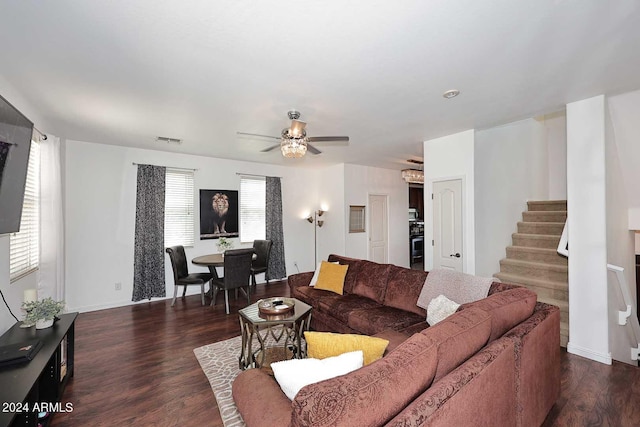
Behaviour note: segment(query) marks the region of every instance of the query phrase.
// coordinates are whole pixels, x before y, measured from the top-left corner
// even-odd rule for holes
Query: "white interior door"
[[[462,179],[454,179],[456,180],[438,181],[433,183],[433,236],[434,240],[433,245],[433,268],[445,268],[463,272],[462,231]]]
[[[388,226],[387,199],[387,195],[369,195],[369,248],[369,260],[379,263],[388,263]]]

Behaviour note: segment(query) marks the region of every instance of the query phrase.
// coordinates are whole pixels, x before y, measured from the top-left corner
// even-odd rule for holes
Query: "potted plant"
[[[224,254],[225,251],[233,248],[233,241],[224,237],[220,237],[218,240],[217,245],[219,251]]]
[[[27,313],[23,322],[28,325],[36,325],[36,329],[44,329],[52,326],[55,318],[64,311],[65,303],[64,301],[56,301],[49,297],[48,297],[41,300],[24,302],[22,307]]]

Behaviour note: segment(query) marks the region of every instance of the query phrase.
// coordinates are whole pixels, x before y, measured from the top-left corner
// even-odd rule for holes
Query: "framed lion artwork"
[[[200,190],[200,240],[215,239],[222,237],[239,237],[239,206],[238,191],[230,190]]]

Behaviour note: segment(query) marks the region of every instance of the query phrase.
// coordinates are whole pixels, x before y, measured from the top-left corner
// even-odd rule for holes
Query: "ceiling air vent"
[[[155,141],[162,142],[169,144],[175,144],[179,145],[182,144],[183,140],[181,139],[168,137],[158,136]]]

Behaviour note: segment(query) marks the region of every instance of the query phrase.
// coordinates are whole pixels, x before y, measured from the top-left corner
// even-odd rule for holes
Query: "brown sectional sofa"
[[[292,402],[287,399],[274,379],[262,371],[253,369],[242,372],[233,383],[233,396],[239,410],[248,426],[420,426],[536,426],[541,424],[559,395],[560,377],[559,311],[557,307],[537,302],[535,293],[515,285],[492,283],[488,298],[461,306],[455,314],[430,328],[426,321],[426,311],[414,305],[429,273],[332,255],[328,259],[349,265],[343,295],[308,287],[313,273],[302,273],[288,277],[292,295],[314,306],[311,326],[314,330],[382,336],[390,340],[388,351],[382,359],[348,374],[304,387]]]

